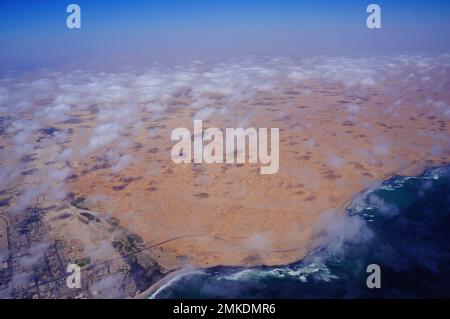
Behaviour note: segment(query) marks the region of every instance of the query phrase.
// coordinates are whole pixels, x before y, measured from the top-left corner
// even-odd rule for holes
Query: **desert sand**
[[[302,258],[314,245],[315,234],[320,231],[321,215],[338,210],[343,214],[351,199],[362,191],[395,174],[419,174],[426,166],[448,164],[450,159],[449,152],[433,152],[436,141],[422,132],[449,133],[448,122],[435,116],[431,106],[418,109],[412,106],[420,99],[421,92],[409,92],[402,101],[387,111],[387,106],[396,102],[382,93],[388,87],[402,94],[402,87],[396,87],[396,79],[391,79],[361,93],[348,94],[341,86],[310,82],[303,86],[285,87],[285,93],[274,96],[261,95],[237,106],[234,114],[214,114],[206,121],[210,127],[239,127],[234,120],[252,114],[246,125],[256,127],[280,127],[280,171],[274,175],[260,175],[257,164],[174,164],[170,157],[170,131],[177,127],[192,127],[192,118],[195,110],[189,108],[189,98],[180,98],[185,105],[181,107],[175,105],[157,122],[146,122],[149,128],[158,127],[158,136],[149,141],[146,135],[133,136],[133,143],[123,152],[138,160],[118,174],[112,173],[110,166],[84,173],[85,161],[72,166],[77,177],[68,183],[70,190],[80,196],[99,194],[110,198],[93,206],[96,211],[109,211],[127,228],[140,235],[149,244],[163,242],[159,247],[164,254],[172,257],[161,261],[168,269],[186,264],[202,267],[225,265],[286,264]],[[321,88],[319,92],[304,97],[299,93],[306,87]],[[100,151],[86,163],[103,162]],[[360,110],[348,112],[355,105],[359,105]],[[145,119],[146,113],[142,112],[140,116]],[[443,100],[449,97],[437,96]]]
[[[102,86],[80,71],[83,88],[76,91],[79,97],[88,96],[81,107],[75,98],[64,97],[57,102],[70,106],[62,120],[48,119],[41,114],[46,105],[56,105],[55,97],[34,101],[31,108],[40,110],[40,127],[51,126],[66,134],[62,142],[50,142],[35,148],[33,165],[39,169],[51,167],[59,172],[66,169],[69,173],[51,178],[63,184],[65,194],[82,200],[87,209],[118,220],[121,226],[142,238],[149,254],[167,271],[185,266],[206,267],[218,265],[240,265],[244,266],[286,264],[300,259],[319,244],[315,238],[329,226],[324,220],[324,215],[345,214],[346,207],[356,195],[395,174],[418,174],[427,167],[450,163],[448,55],[433,59],[398,58],[361,71],[357,69],[375,61],[360,61],[356,65],[344,60],[310,62],[305,70],[298,67],[272,74],[281,62],[273,61],[263,68],[245,67],[242,77],[233,73],[236,67],[193,66],[194,71],[179,74],[172,90],[152,95],[148,90],[165,85],[163,80],[144,78],[150,83],[139,93],[131,91],[131,96],[121,96],[121,90],[143,82],[142,74],[137,80],[130,75],[95,75],[97,81],[112,82]],[[194,119],[202,119],[205,127],[280,128],[280,169],[276,175],[260,175],[259,164],[174,164],[169,156],[174,143],[170,139],[171,131],[178,127],[192,128]],[[20,185],[42,183],[48,176],[29,174]],[[2,149],[12,150],[17,132],[2,137]],[[195,90],[189,76],[202,73],[203,90]],[[20,116],[31,121],[36,120],[36,113],[23,111]],[[316,69],[314,63],[332,63],[333,68]],[[235,91],[229,90],[242,86],[239,98],[234,98]],[[4,157],[3,161],[13,165],[14,158]],[[113,80],[118,78],[124,78],[119,87]],[[76,238],[76,227],[72,224],[71,231]],[[45,195],[35,200],[45,201]],[[76,84],[68,87],[75,90]]]

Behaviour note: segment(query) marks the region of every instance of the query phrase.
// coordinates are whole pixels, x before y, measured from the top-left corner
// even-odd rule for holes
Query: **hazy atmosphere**
[[[299,298],[450,298],[450,284],[450,1],[377,1],[381,14],[369,22],[366,1],[208,1],[204,0],[164,1],[79,1],[79,27],[72,27],[66,1],[0,1],[0,269],[0,298]],[[374,269],[372,283],[367,270]]]
[[[1,1],[0,8],[0,39],[3,48],[0,53],[2,69],[73,66],[149,65],[154,62],[176,63],[198,59],[217,59],[247,55],[265,56],[298,56],[314,54],[344,55],[447,52],[450,45],[450,3],[446,1],[408,1],[394,0],[377,2],[383,9],[383,28],[374,32],[365,27],[367,2],[362,0],[324,1],[284,1],[250,0],[208,1],[204,0],[188,1],[143,1],[139,0],[133,1],[77,1],[82,9],[82,27],[79,31],[65,28],[65,8],[68,4],[63,1]]]

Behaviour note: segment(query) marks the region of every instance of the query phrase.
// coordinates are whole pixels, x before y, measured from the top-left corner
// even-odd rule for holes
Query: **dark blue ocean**
[[[330,230],[332,236],[328,243],[312,252],[302,260],[287,266],[250,268],[222,267],[211,268],[178,278],[155,293],[152,297],[157,298],[424,298],[443,297],[450,298],[450,166],[428,169],[421,176],[413,177],[395,176],[385,181],[376,189],[368,190],[355,199],[348,209],[346,225],[357,225],[351,228],[336,228]],[[381,271],[381,289],[368,289],[366,283],[368,275],[366,267],[370,264],[379,264]]]

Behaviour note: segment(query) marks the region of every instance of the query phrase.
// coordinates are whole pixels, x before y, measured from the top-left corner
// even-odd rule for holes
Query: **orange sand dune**
[[[321,225],[321,216],[337,210],[342,211],[352,198],[363,190],[396,173],[413,174],[421,172],[426,166],[450,163],[450,152],[436,147],[450,131],[448,122],[437,115],[432,105],[420,104],[424,97],[422,89],[413,90],[402,87],[400,79],[391,78],[369,88],[352,91],[340,84],[309,81],[300,85],[285,85],[279,94],[261,94],[222,113],[216,109],[204,123],[204,127],[280,127],[280,171],[273,175],[259,175],[259,164],[173,164],[169,153],[174,143],[170,139],[172,128],[183,127],[192,129],[193,115],[198,111],[190,106],[191,99],[183,97],[171,101],[169,110],[160,119],[150,120],[143,107],[139,116],[148,125],[137,134],[130,134],[131,144],[121,150],[122,154],[131,154],[132,164],[115,174],[109,164],[92,170],[93,165],[106,161],[107,148],[102,148],[87,159],[69,162],[76,177],[69,182],[69,189],[79,195],[91,197],[101,195],[103,199],[91,204],[96,211],[109,212],[125,226],[139,235],[149,244],[166,242],[154,249],[155,256],[161,256],[160,262],[169,269],[188,264],[202,267],[223,264],[229,265],[284,264],[300,259],[315,245],[315,236]],[[443,90],[432,98],[449,101],[448,93]],[[90,128],[83,135],[73,136],[73,143],[86,140]],[[89,115],[81,113],[80,117],[89,125]],[[307,95],[298,93],[310,88],[317,88]],[[147,129],[156,132],[150,137]],[[216,98],[220,106],[220,95]]]

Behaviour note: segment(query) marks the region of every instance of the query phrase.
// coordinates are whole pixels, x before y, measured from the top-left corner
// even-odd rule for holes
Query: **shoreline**
[[[191,267],[183,268],[171,271],[162,278],[151,285],[149,288],[142,292],[137,293],[132,299],[149,299],[153,294],[157,293],[159,289],[164,289],[164,286],[182,277],[183,276],[195,273],[196,271],[201,269]]]
[[[170,284],[184,276],[197,273],[196,271],[202,272],[217,268],[228,268],[241,269],[241,271],[249,270],[253,270],[266,267],[271,268],[283,268],[300,263],[306,259],[302,258],[291,263],[272,265],[263,264],[249,267],[242,265],[218,265],[211,267],[187,267],[174,270],[167,274],[162,278],[154,283],[146,290],[135,295],[132,299],[149,299],[154,294],[170,286]],[[400,175],[399,173],[405,170],[410,169],[412,165],[408,165],[407,167],[401,169],[389,177],[388,177],[381,182],[379,186],[383,185],[385,182],[390,180],[395,177],[419,177],[424,175],[428,171],[446,167],[450,167],[450,163],[437,166],[425,166],[420,173],[412,175]],[[352,197],[349,204],[344,208],[346,213],[354,200],[371,189],[367,189]],[[326,246],[317,246],[308,252],[305,257],[317,250],[319,250]],[[419,163],[417,161],[414,165]],[[340,212],[344,214],[344,211]]]
[[[327,57],[284,62],[235,60],[213,65],[193,65],[162,72],[159,68],[117,74],[113,72],[99,74],[89,71],[74,75],[40,73],[41,78],[48,75],[45,84],[55,88],[64,83],[60,90],[49,90],[46,99],[39,99],[40,87],[28,87],[25,79],[18,78],[5,86],[13,93],[11,103],[22,101],[20,112],[2,111],[0,146],[6,155],[2,160],[4,191],[1,198],[3,210],[21,214],[11,232],[20,237],[20,219],[36,221],[31,230],[38,234],[30,247],[44,243],[62,253],[62,262],[78,260],[82,265],[113,259],[112,264],[86,271],[103,275],[92,279],[101,289],[104,279],[116,284],[130,268],[134,277],[127,277],[125,296],[133,295],[170,271],[189,265],[201,269],[224,265],[248,267],[262,265],[286,265],[300,260],[316,247],[324,232],[317,229],[332,226],[356,197],[393,175],[420,173],[422,168],[450,163],[449,93],[446,72],[450,67],[448,55],[418,58],[414,54],[380,59],[375,65],[366,59]],[[230,164],[174,164],[170,156],[174,142],[169,139],[174,128],[190,127],[193,120],[201,120],[206,129],[234,127],[279,128],[280,164],[277,174],[263,175],[254,163]],[[139,276],[143,269],[154,270],[153,275]],[[18,265],[15,273],[29,273]],[[65,106],[59,103],[68,99],[74,103]],[[129,255],[133,251],[143,251],[141,254]],[[66,89],[76,85],[77,91]]]

